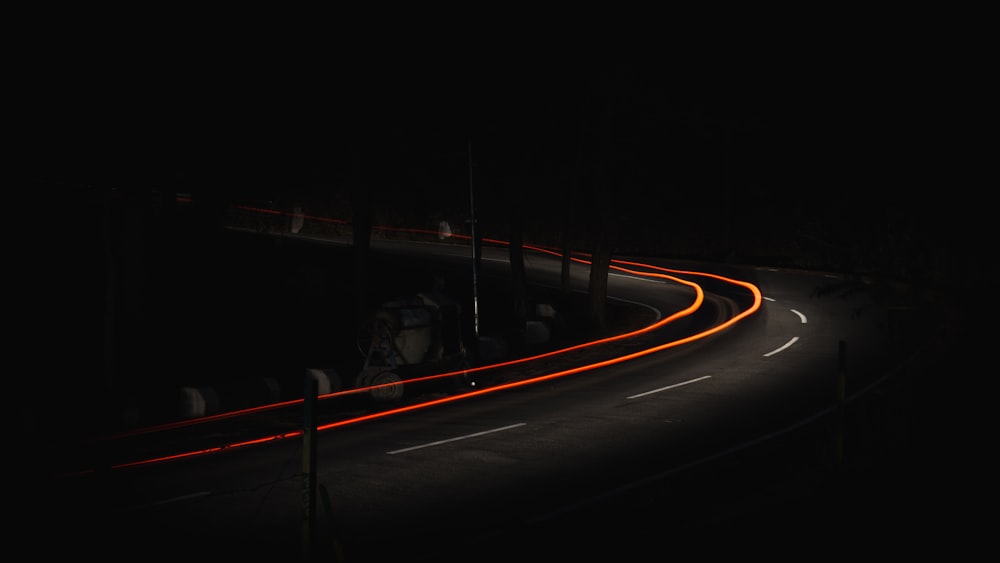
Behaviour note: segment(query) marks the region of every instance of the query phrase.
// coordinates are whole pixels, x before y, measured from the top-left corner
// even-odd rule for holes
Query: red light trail
[[[725,321],[699,333],[612,358],[521,380],[496,385],[320,425],[316,429],[324,431],[432,407],[444,404],[581,373],[621,363],[696,341],[717,333],[749,317],[759,310],[762,302],[761,291],[751,283],[705,272],[671,269],[638,262],[613,259],[611,265],[614,270],[643,278],[654,279],[686,286],[693,290],[694,298],[690,305],[656,322],[637,330],[536,355],[493,364],[442,373],[379,385],[349,389],[318,396],[318,400],[326,401],[347,395],[365,393],[375,389],[489,371],[571,353],[649,333],[696,312],[704,303],[704,292],[699,284],[677,276],[689,276],[710,278],[743,288],[753,296],[753,302],[749,307]],[[303,436],[303,429],[181,453],[112,465],[112,470],[221,452]],[[153,433],[302,404],[304,399],[288,401],[134,430],[103,438],[112,440],[140,434]],[[524,249],[559,257],[563,254],[554,250],[532,245],[524,245]],[[383,228],[389,230],[438,236],[438,231],[419,229]],[[504,240],[483,239],[491,244],[508,245]],[[242,210],[271,213],[275,211],[247,207]],[[573,257],[573,261],[585,264],[591,263],[583,258]],[[471,239],[466,235],[450,234],[451,238]],[[343,221],[324,219],[331,222],[347,223]]]

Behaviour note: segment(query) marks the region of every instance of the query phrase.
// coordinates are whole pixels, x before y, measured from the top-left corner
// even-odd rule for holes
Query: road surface
[[[36,547],[68,541],[74,552],[113,561],[152,555],[174,555],[197,560],[250,555],[277,561],[303,556],[342,561],[438,560],[643,553],[655,544],[666,554],[683,547],[712,552],[741,541],[747,549],[796,540],[854,549],[841,533],[876,519],[872,514],[844,515],[842,504],[807,505],[845,474],[850,461],[876,458],[901,440],[892,429],[902,393],[878,391],[879,405],[845,409],[855,395],[869,397],[871,388],[892,389],[885,379],[914,352],[903,344],[924,328],[894,318],[912,313],[878,307],[868,291],[827,290],[843,280],[821,273],[674,263],[666,259],[617,260],[608,295],[629,305],[641,322],[632,338],[521,364],[485,376],[479,388],[461,390],[461,400],[390,414],[378,406],[372,419],[340,425],[358,414],[356,408],[321,402],[315,449],[315,490],[303,478],[310,466],[301,429],[303,405],[187,432],[182,439],[168,433],[144,435],[125,448],[113,440],[96,444],[51,482],[32,483],[29,505],[34,519],[25,534]],[[376,248],[387,255],[416,252],[434,260],[468,260],[463,246],[386,242]],[[543,253],[529,253],[527,264],[532,284],[557,285],[559,260]],[[265,442],[153,463],[146,460],[232,443],[270,436]],[[483,275],[506,268],[504,249],[487,249]],[[746,507],[771,504],[800,511],[795,514],[755,513]],[[585,288],[587,267],[576,263],[571,270],[576,288]],[[577,371],[581,366],[627,355],[629,360]],[[651,332],[639,330],[674,315],[677,320]],[[745,318],[717,332],[712,329],[749,310]],[[674,346],[668,343],[707,332],[705,337]],[[775,529],[768,528],[757,516],[767,514]],[[493,393],[489,389],[513,382],[519,384]]]

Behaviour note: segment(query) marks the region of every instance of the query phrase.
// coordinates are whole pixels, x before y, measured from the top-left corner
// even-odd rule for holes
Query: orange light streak
[[[317,431],[324,431],[475,397],[615,365],[699,340],[722,331],[757,312],[762,304],[761,291],[751,283],[705,272],[671,269],[637,262],[614,259],[610,268],[626,273],[647,278],[657,278],[688,286],[694,290],[695,297],[691,305],[650,325],[633,331],[532,356],[493,364],[405,380],[406,381],[352,389],[321,395],[318,399],[325,400],[335,397],[368,392],[374,389],[449,377],[512,366],[629,338],[653,331],[697,311],[704,302],[704,292],[700,285],[672,274],[708,277],[745,288],[753,295],[754,300],[751,306],[725,322],[697,334],[610,359],[547,374],[392,409],[317,426]],[[190,452],[113,465],[114,470],[220,452],[302,436],[303,430],[289,432]],[[109,437],[114,438],[166,430],[290,406],[303,403],[304,399],[293,400],[134,430]],[[523,245],[526,249],[561,257],[560,252],[534,245]],[[389,230],[437,235],[438,231],[421,229],[383,228]],[[271,213],[281,213],[273,210],[242,207],[247,210]],[[496,239],[483,239],[494,244],[510,244]],[[583,258],[570,257],[575,262],[591,264]],[[467,236],[452,234],[453,238],[472,238]],[[623,266],[635,267],[653,271],[634,270]],[[347,224],[346,220],[324,220]]]
[[[754,302],[752,306],[723,323],[702,332],[636,352],[594,363],[527,379],[421,403],[318,426],[317,430],[321,431],[416,410],[459,400],[563,377],[621,363],[702,339],[725,329],[748,317],[759,310],[762,300],[762,295],[757,287],[749,283],[713,274],[698,272],[685,272],[694,275],[701,275],[714,278],[747,288],[754,296]],[[628,263],[654,269],[668,271],[667,269],[638,263]],[[602,340],[573,347],[578,348],[602,342]],[[637,332],[647,332],[648,327]],[[647,274],[658,276],[663,274]]]
[[[154,458],[132,462],[112,465],[110,469],[122,469],[162,462],[172,461],[180,459],[227,451],[238,448],[269,443],[289,438],[295,438],[303,435],[303,429],[256,439],[233,443],[221,446]]]

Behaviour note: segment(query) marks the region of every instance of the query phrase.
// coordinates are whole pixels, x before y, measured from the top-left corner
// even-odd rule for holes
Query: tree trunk
[[[371,240],[373,207],[371,194],[364,180],[365,172],[362,164],[365,155],[355,152],[353,156],[353,181],[351,185],[352,220],[352,243],[354,255],[354,285],[355,319],[358,327],[367,320],[368,312],[368,292],[370,272]]]
[[[527,323],[527,281],[523,248],[523,227],[520,206],[515,203],[510,206],[509,219],[509,259],[511,268],[512,314],[513,331],[512,340],[518,348],[523,341],[522,337]]]
[[[590,271],[589,286],[590,319],[592,324],[592,328],[598,331],[604,331],[607,326],[607,312],[606,303],[609,269],[612,253],[612,248],[607,236],[599,236],[592,258],[592,262]]]
[[[611,194],[615,182],[623,182],[622,178],[610,174],[621,156],[616,145],[616,121],[626,98],[625,92],[630,78],[627,66],[613,66],[608,69],[610,80],[605,88],[598,92],[596,150],[593,167],[591,188],[594,222],[598,227],[591,266],[589,292],[591,321],[595,330],[602,331],[607,327],[606,306],[608,279],[612,254],[617,241],[616,203],[621,193]]]
[[[607,327],[606,304],[609,271],[613,248],[616,243],[615,230],[615,222],[612,197],[606,186],[607,179],[603,173],[605,163],[600,159],[608,157],[601,154],[596,165],[594,181],[592,187],[593,221],[598,227],[595,239],[590,270],[589,285],[590,318],[593,330],[602,331]]]
[[[561,245],[562,249],[560,285],[560,293],[563,298],[568,297],[570,290],[570,269],[572,261],[572,232],[574,220],[575,208],[575,195],[576,191],[571,183],[568,196],[564,212],[564,220]]]

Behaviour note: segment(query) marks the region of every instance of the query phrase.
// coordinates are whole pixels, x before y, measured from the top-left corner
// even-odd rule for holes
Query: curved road
[[[820,425],[831,439],[807,442],[806,464],[827,467],[840,459],[833,410],[839,400],[878,380],[898,359],[887,312],[874,307],[865,292],[816,292],[837,280],[815,273],[670,263],[666,260],[616,260],[608,295],[633,303],[653,321],[679,317],[664,327],[598,347],[507,367],[500,373],[482,375],[483,386],[458,400],[340,426],[336,425],[352,411],[320,406],[319,423],[334,426],[316,435],[316,528],[303,526],[305,500],[303,438],[292,429],[284,439],[164,462],[85,472],[61,478],[52,491],[44,533],[73,542],[76,550],[114,561],[140,553],[207,559],[251,555],[289,560],[309,549],[317,559],[355,561],[467,559],[641,553],[655,543],[664,550],[693,545],[695,535],[685,522],[705,519],[699,499],[736,485],[732,478],[768,480],[779,466],[735,464],[741,469],[728,473],[718,469],[755,445],[790,439],[799,429]],[[467,260],[467,246],[383,242],[379,252],[413,251],[414,245],[441,260]],[[543,253],[528,253],[527,265],[532,283],[556,285],[560,261]],[[489,393],[490,387],[560,372],[631,353],[630,360]],[[746,318],[701,339],[647,353],[650,348],[706,331],[748,310]],[[488,247],[483,269],[506,268],[506,250]],[[576,287],[585,288],[588,267],[576,263],[571,270]],[[199,441],[216,444],[231,438],[221,428],[215,436],[200,430]],[[300,420],[302,407],[296,404],[288,413],[272,413],[273,420]],[[151,453],[171,440],[145,437]],[[707,551],[721,547],[711,541],[698,546]]]

